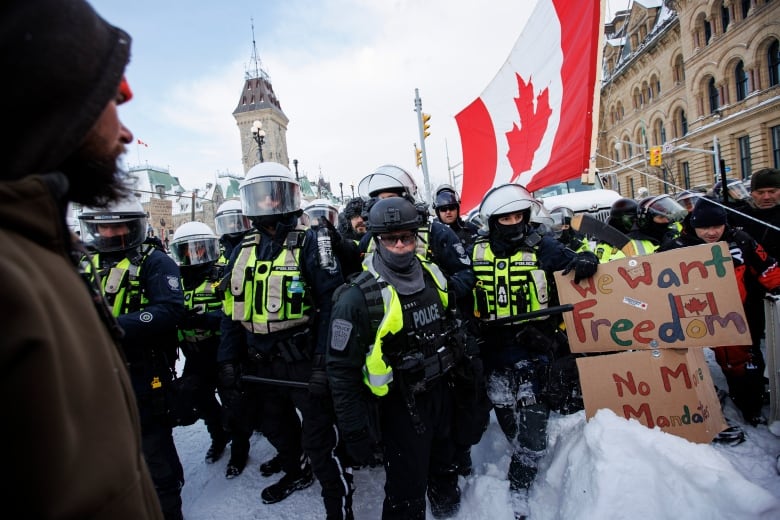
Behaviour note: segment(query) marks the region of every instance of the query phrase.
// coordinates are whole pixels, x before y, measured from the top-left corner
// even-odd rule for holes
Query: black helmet
[[[638,204],[634,199],[628,198],[620,198],[613,203],[610,210],[610,215],[607,221],[607,224],[625,233],[630,231],[637,218],[637,212]]]
[[[734,179],[727,179],[726,185],[727,187],[727,193],[731,201],[737,201],[737,202],[750,199],[750,194],[742,181]],[[717,181],[710,191],[709,195],[718,200],[722,200],[722,181]]]
[[[662,195],[652,196],[641,200],[638,205],[637,214],[637,223],[639,227],[643,229],[652,225],[654,216],[660,216],[668,219],[669,223],[681,221],[687,215],[687,211],[667,193]]]
[[[432,208],[437,209],[443,206],[460,205],[460,201],[455,188],[447,184],[443,184],[436,189],[435,196]]]
[[[374,235],[395,231],[416,229],[422,224],[422,219],[417,209],[414,204],[402,197],[391,197],[389,198],[377,200],[371,207],[368,214],[367,228]]]

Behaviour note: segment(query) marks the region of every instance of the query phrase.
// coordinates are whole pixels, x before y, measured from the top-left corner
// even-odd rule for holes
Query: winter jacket
[[[3,322],[0,355],[0,409],[4,410],[0,443],[6,450],[2,465],[6,478],[0,490],[0,502],[8,517],[42,518],[141,519],[162,518],[158,500],[142,455],[138,412],[122,355],[101,317],[86,285],[74,266],[71,238],[64,220],[65,205],[62,199],[67,182],[60,173],[43,176],[30,176],[14,182],[0,182],[0,278],[3,282]]]

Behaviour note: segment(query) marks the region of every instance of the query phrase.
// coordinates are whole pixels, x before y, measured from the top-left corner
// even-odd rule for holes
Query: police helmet
[[[402,195],[406,194],[415,199],[417,195],[417,186],[413,178],[406,170],[394,165],[384,165],[377,168],[370,174],[363,178],[358,185],[358,192],[360,196],[367,199],[378,196],[378,194],[385,192],[393,192]]]
[[[611,206],[609,217],[605,223],[627,234],[632,228],[637,218],[638,203],[634,199],[628,198],[619,198]]]
[[[454,205],[460,207],[460,199],[454,187],[448,184],[442,184],[435,190],[434,197],[433,208],[437,209],[443,206],[450,206]]]
[[[655,216],[660,216],[668,219],[669,223],[682,221],[687,213],[685,209],[668,194],[664,194],[645,198],[641,200],[638,205],[637,214],[637,224],[642,228],[651,225]]]
[[[209,226],[201,222],[188,222],[183,224],[175,231],[170,246],[170,253],[175,262],[182,267],[200,265],[216,261],[220,255],[219,239]]]
[[[133,194],[128,197],[111,203],[104,208],[84,207],[79,217],[82,240],[102,253],[127,250],[140,246],[145,240],[147,229],[147,216],[140,201]]]
[[[556,237],[560,237],[563,231],[571,226],[571,221],[575,213],[569,207],[561,206],[551,210],[549,213],[552,221],[551,230]]]
[[[675,200],[689,212],[693,209],[698,199],[704,197],[706,193],[702,192],[685,190],[680,192],[675,195]]]
[[[743,201],[751,198],[750,194],[742,181],[734,179],[727,179],[726,185],[727,187],[727,194],[732,201]],[[709,195],[719,200],[722,200],[722,181],[717,181],[710,191]]]
[[[224,202],[218,207],[215,219],[216,234],[219,236],[228,235],[237,235],[248,230],[251,226],[247,217],[243,214],[240,200],[236,199],[232,199]]]
[[[301,194],[300,185],[288,168],[281,164],[273,162],[262,162],[251,168],[239,187],[243,212],[246,217],[280,215],[285,215],[300,212],[301,200]]]
[[[327,220],[335,227],[338,222],[338,208],[326,199],[315,199],[303,208],[303,212],[309,219],[310,225],[317,225],[319,219],[323,219]]]
[[[384,233],[405,230],[417,230],[422,223],[422,218],[415,205],[404,198],[400,197],[393,197],[379,200],[377,200],[371,207],[368,215],[367,228],[374,236]]]
[[[539,213],[541,209],[541,205],[522,185],[510,183],[495,187],[488,191],[481,202],[479,209],[479,214],[482,221],[490,224],[492,218],[518,212],[522,212],[525,223],[531,221],[531,213]]]

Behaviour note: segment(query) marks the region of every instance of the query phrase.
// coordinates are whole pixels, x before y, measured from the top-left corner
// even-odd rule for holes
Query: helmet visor
[[[687,212],[683,206],[670,197],[661,197],[650,203],[647,208],[648,213],[652,216],[657,216],[666,217],[671,222],[677,222],[682,221],[687,214]]]
[[[216,234],[220,236],[244,232],[251,227],[248,218],[239,212],[223,213],[215,217],[215,222]]]
[[[142,244],[146,235],[146,217],[138,217],[121,219],[89,218],[82,217],[80,222],[81,230],[81,238],[85,244],[92,246],[100,252],[109,252],[126,250],[134,248]]]
[[[298,184],[279,180],[266,180],[247,184],[240,188],[243,212],[248,217],[286,214],[295,212],[300,209],[301,192]]]
[[[312,207],[304,210],[304,214],[308,216],[310,220],[309,221],[311,225],[318,225],[321,218],[327,220],[334,226],[336,226],[338,222],[338,212],[334,208],[324,207]]]
[[[219,241],[215,238],[191,238],[181,241],[175,241],[171,243],[170,250],[171,255],[175,262],[180,266],[193,266],[216,261],[220,255]]]

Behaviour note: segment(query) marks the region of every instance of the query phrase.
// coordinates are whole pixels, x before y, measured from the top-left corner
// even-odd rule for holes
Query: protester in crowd
[[[755,280],[767,290],[780,294],[780,270],[775,259],[768,255],[762,246],[745,232],[727,224],[727,213],[723,206],[703,197],[696,204],[691,214],[688,225],[677,239],[664,245],[660,251],[695,245],[724,241],[728,243],[734,266],[741,298],[744,304],[747,295],[746,282],[751,279]],[[765,363],[761,350],[755,344],[749,345],[714,347],[715,357],[725,376],[729,390],[729,394],[746,421],[751,425],[766,424],[766,420],[760,412],[763,405]]]
[[[338,229],[343,238],[354,241],[359,242],[362,237],[366,232],[366,225],[363,218],[363,214],[365,202],[360,196],[349,200],[340,216],[343,217],[343,222],[340,223]]]
[[[352,477],[334,453],[338,440],[325,371],[325,352],[333,292],[343,281],[337,258],[330,258],[326,266],[319,255],[316,232],[299,226],[301,193],[299,183],[284,165],[265,161],[250,169],[240,187],[242,207],[253,226],[233,253],[220,288],[224,293],[224,317],[221,325],[222,339],[218,354],[220,384],[226,396],[223,405],[231,414],[241,417],[256,412],[262,417],[262,432],[277,450],[284,474],[279,481],[265,488],[260,495],[264,503],[273,504],[313,484],[312,471],[319,479],[328,519],[351,518]],[[252,394],[260,406],[255,410],[245,400]]]
[[[375,246],[364,261],[366,271],[336,293],[328,345],[327,369],[340,430],[343,434],[347,452],[355,464],[369,464],[373,456],[372,446],[378,432],[382,440],[386,478],[382,519],[425,519],[427,494],[435,518],[452,516],[459,510],[460,494],[454,458],[455,443],[453,425],[458,382],[455,372],[468,356],[461,323],[455,317],[446,279],[438,267],[415,251],[422,217],[411,202],[401,197],[391,197],[377,201],[368,212],[368,228]],[[373,409],[378,405],[378,420],[372,423]]]
[[[92,258],[85,257],[85,274],[93,282],[102,282],[100,289],[124,333],[122,345],[141,416],[142,447],[166,520],[182,518],[180,493],[184,482],[183,472],[173,439],[171,422],[168,412],[171,384],[177,352],[177,326],[185,313],[179,270],[176,264],[159,246],[159,239],[146,240],[147,216],[139,200],[133,194],[105,207],[85,207],[79,217],[83,241],[97,252]]]
[[[69,231],[65,219],[68,201],[89,205],[109,203],[124,191],[115,163],[133,136],[118,118],[117,107],[132,97],[123,75],[130,55],[130,36],[105,21],[85,1],[9,0],[0,6],[0,64],[7,81],[0,82],[0,99],[5,129],[0,145],[5,159],[0,178],[0,277],[4,281],[3,354],[0,363],[0,398],[4,424],[0,438],[7,450],[2,467],[7,476],[0,491],[4,511],[10,516],[33,518],[162,519],[159,503],[142,453],[138,412],[120,348],[121,331],[95,285],[86,285],[77,272],[76,262],[84,253],[83,247]]]

